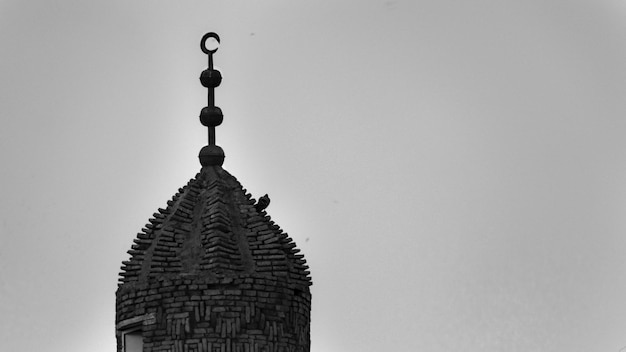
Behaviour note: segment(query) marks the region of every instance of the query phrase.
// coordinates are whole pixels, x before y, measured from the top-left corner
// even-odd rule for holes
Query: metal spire
[[[213,68],[213,54],[218,50],[220,43],[220,39],[218,35],[212,31],[203,36],[200,45],[203,52],[208,55],[208,68],[203,71],[200,76],[200,81],[202,85],[208,89],[207,106],[202,109],[200,113],[200,120],[203,125],[208,127],[208,145],[202,148],[199,154],[199,158],[202,166],[222,165],[225,157],[223,149],[215,144],[215,127],[220,125],[223,120],[223,115],[221,109],[215,105],[214,88],[218,87],[222,80],[221,73]]]

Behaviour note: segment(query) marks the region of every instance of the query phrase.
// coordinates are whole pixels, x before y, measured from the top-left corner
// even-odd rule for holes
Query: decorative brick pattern
[[[310,277],[307,264],[292,239],[277,226],[264,211],[258,211],[255,202],[234,177],[219,166],[207,166],[173,196],[166,209],[160,209],[138,235],[129,251],[130,259],[123,262],[121,276],[116,296],[118,351],[122,351],[121,332],[123,322],[136,320],[143,316],[151,317],[141,321],[145,351],[196,352],[261,352],[278,351],[301,352],[310,350]]]

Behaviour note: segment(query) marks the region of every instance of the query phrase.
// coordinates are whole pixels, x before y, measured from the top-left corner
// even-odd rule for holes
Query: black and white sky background
[[[206,102],[206,92],[197,79],[207,61],[198,44],[202,34],[215,30],[223,40],[214,60],[225,78],[215,97],[225,116],[224,124],[217,128],[217,140],[226,152],[225,166],[256,198],[269,192],[272,202],[267,212],[295,239],[310,264],[313,278],[312,352],[403,351],[581,351],[620,351],[626,341],[626,0],[376,1],[138,1],[0,0],[0,351],[114,351],[114,295],[119,267],[134,237],[150,216],[201,168],[196,155],[207,139],[197,115]]]

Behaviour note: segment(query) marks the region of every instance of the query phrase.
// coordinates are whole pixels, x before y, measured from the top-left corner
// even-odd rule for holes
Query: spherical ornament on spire
[[[220,108],[215,106],[208,107],[208,106],[202,109],[200,113],[200,120],[203,125],[209,127],[219,126],[223,121],[223,114]]]
[[[215,88],[219,86],[222,80],[222,76],[220,72],[220,71],[213,69],[210,68],[203,71],[200,76],[200,80],[202,85],[207,88]]]
[[[222,148],[216,145],[207,145],[202,148],[199,155],[200,162],[202,166],[222,166],[225,158],[224,152]]]

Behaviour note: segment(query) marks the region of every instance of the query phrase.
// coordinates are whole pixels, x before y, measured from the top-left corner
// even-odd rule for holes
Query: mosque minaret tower
[[[131,248],[129,260],[123,262],[116,297],[116,333],[117,352],[310,352],[310,338],[311,278],[305,261],[292,239],[275,224],[265,210],[270,198],[263,196],[256,202],[232,175],[222,168],[225,156],[223,150],[216,143],[215,130],[223,121],[222,110],[215,105],[214,90],[222,81],[221,73],[213,67],[213,56],[219,48],[220,38],[216,33],[208,33],[201,39],[201,49],[208,57],[208,68],[201,73],[200,81],[208,90],[208,104],[200,112],[200,122],[208,128],[208,143],[199,153],[201,170],[169,200],[164,208],[160,208],[137,235]]]

